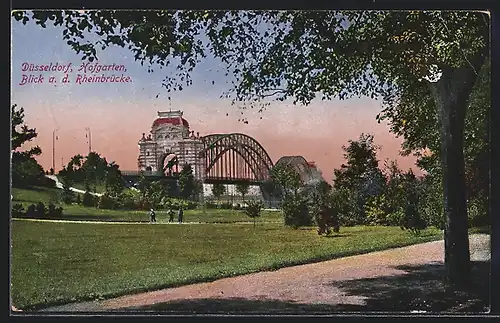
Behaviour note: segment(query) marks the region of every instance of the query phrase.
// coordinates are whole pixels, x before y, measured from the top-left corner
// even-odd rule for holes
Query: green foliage
[[[24,108],[17,108],[17,104],[11,105],[11,115],[12,119],[11,124],[11,149],[12,165],[11,169],[12,177],[12,186],[17,187],[41,184],[44,178],[44,171],[34,157],[41,154],[41,149],[37,146],[31,148],[27,150],[21,151],[20,150],[24,144],[29,142],[38,136],[36,129],[28,127],[24,122]]]
[[[236,189],[241,195],[244,202],[245,195],[248,193],[250,187],[250,183],[248,181],[244,181],[236,184]]]
[[[12,217],[17,217],[23,215],[25,213],[24,208],[22,204],[17,203],[12,206],[12,212],[11,210]]]
[[[149,66],[172,67],[173,74],[165,77],[164,84],[167,91],[180,91],[192,83],[190,76],[196,66],[210,53],[223,62],[227,73],[236,77],[235,87],[226,93],[235,102],[265,104],[264,97],[283,101],[293,97],[295,102],[307,104],[319,94],[325,99],[335,97],[346,98],[357,95],[375,96],[380,94],[387,100],[392,99],[390,89],[403,90],[410,81],[426,75],[430,65],[454,67],[467,65],[475,54],[489,45],[489,29],[488,18],[484,13],[464,11],[250,11],[144,11],[132,12],[115,10],[87,11],[68,11],[14,11],[11,16],[22,23],[35,22],[44,28],[48,22],[62,27],[62,37],[73,50],[89,61],[97,59],[97,48],[104,49],[114,45],[130,49],[136,60]],[[84,35],[97,36],[90,39]]]
[[[226,186],[225,188],[224,184],[218,183],[214,183],[212,187],[212,192],[213,196],[219,200],[222,195],[226,192]]]
[[[93,207],[97,206],[97,198],[92,195],[89,191],[85,191],[85,192],[83,195],[82,201],[82,205],[88,207]]]
[[[119,200],[118,204],[119,204],[121,208],[131,210],[139,209],[141,198],[141,193],[134,190],[129,189],[122,192],[119,197]]]
[[[293,165],[283,164],[281,165],[276,165],[270,169],[270,174],[271,180],[275,183],[274,187],[279,187],[283,196],[285,197],[291,194],[296,194],[302,185],[302,182],[298,173],[293,167]]]
[[[483,201],[482,197],[477,197],[477,198],[470,200],[468,204],[469,227],[481,227],[490,225],[490,220],[488,217],[488,205],[485,205],[484,201]]]
[[[63,213],[63,208],[61,207],[59,207],[52,203],[49,203],[48,205],[47,212],[47,216],[51,218],[58,218],[62,217]]]
[[[280,200],[282,197],[283,193],[278,183],[276,183],[272,178],[263,182],[260,187],[263,195],[266,201],[269,201],[274,202]]]
[[[373,135],[362,133],[358,140],[349,140],[348,145],[343,147],[346,163],[342,164],[340,168],[334,170],[334,187],[337,192],[349,200],[341,203],[350,205],[339,205],[338,208],[344,225],[349,225],[364,224],[370,222],[367,218],[367,208],[371,200],[383,194],[386,185],[384,176],[379,168],[379,161],[377,157],[377,152],[381,147],[374,145],[374,139]]]
[[[107,193],[105,193],[98,198],[97,207],[100,209],[116,209],[118,205],[117,200],[112,197]],[[85,197],[84,195],[84,199],[85,201]]]
[[[63,185],[63,187],[61,191],[61,200],[66,204],[70,204],[74,202],[75,200],[75,193],[70,189],[72,184],[72,182],[70,178],[70,176],[62,175],[60,178]],[[78,197],[79,199],[79,194]]]
[[[385,195],[380,195],[369,199],[365,205],[366,215],[367,224],[374,225],[396,225],[400,223],[391,221],[391,218],[387,215],[389,215],[391,211],[386,204],[388,204]]]
[[[93,192],[96,192],[96,185],[105,183],[108,164],[105,158],[102,158],[98,153],[94,152],[90,152],[86,157],[84,162],[82,163],[81,168],[85,176],[85,183],[88,183]]]
[[[82,202],[81,194],[76,194],[75,203],[79,205],[83,203]]]
[[[355,207],[355,198],[351,198],[351,196],[354,193],[349,190],[344,188],[334,188],[331,194],[332,206],[337,212],[340,224],[343,226],[353,226],[357,223],[361,223],[363,220],[359,218],[359,214]]]
[[[179,174],[179,187],[182,197],[187,198],[185,199],[191,198],[196,190],[197,184],[196,184],[193,172],[191,165],[187,164],[185,164]]]
[[[24,187],[32,185],[39,185],[43,184],[44,180],[44,172],[42,166],[37,162],[35,158],[22,155],[13,154],[12,159],[12,166],[11,170],[12,178],[12,186],[17,187]]]
[[[309,212],[309,206],[308,208],[309,201],[307,195],[301,192],[286,194],[283,200],[282,207],[284,218],[284,224],[291,227],[296,228],[303,226],[311,226],[313,223],[312,218]]]
[[[423,217],[428,225],[432,225],[441,230],[444,230],[446,219],[444,214],[443,189],[442,176],[440,172],[440,168],[438,166],[421,179],[421,196],[418,207]]]
[[[36,156],[41,154],[41,149],[37,146],[34,147],[26,151],[21,152],[17,151],[20,148],[27,142],[29,142],[38,136],[36,129],[28,127],[24,122],[24,108],[17,109],[17,104],[13,104],[11,107],[11,150],[13,153],[13,155],[20,155],[27,156],[31,157]]]
[[[55,205],[54,203],[50,202],[46,205],[41,201],[34,204],[30,204],[27,208],[25,213],[22,204],[15,204],[12,209],[12,216],[15,217],[40,218],[61,218],[63,214],[63,208]]]
[[[105,182],[106,192],[113,196],[117,196],[122,193],[125,187],[125,181],[122,175],[118,165],[114,162],[112,162],[107,165],[105,172]]]
[[[258,200],[247,201],[247,205],[243,210],[246,215],[254,220],[254,227],[255,229],[256,221],[256,217],[260,217],[262,208],[263,206],[262,202]]]
[[[36,213],[41,217],[45,216],[47,212],[47,210],[43,202],[38,202],[36,205]]]

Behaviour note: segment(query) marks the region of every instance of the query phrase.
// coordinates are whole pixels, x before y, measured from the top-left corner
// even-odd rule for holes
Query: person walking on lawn
[[[178,214],[178,223],[182,223],[183,221],[183,210],[182,205],[179,209]]]
[[[155,212],[153,208],[151,208],[150,213],[150,223],[156,222],[156,216]]]
[[[167,222],[171,223],[169,222],[174,222],[174,210],[173,212],[172,208],[169,208],[168,214],[169,216],[169,221]]]

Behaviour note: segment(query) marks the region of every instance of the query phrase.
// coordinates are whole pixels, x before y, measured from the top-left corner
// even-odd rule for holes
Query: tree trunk
[[[465,166],[463,149],[464,145],[464,123],[470,94],[477,78],[477,74],[485,58],[478,57],[475,65],[458,68],[445,68],[439,81],[434,83],[428,82],[429,87],[433,96],[439,116],[441,141],[441,161],[443,173],[443,193],[445,224],[445,262],[448,281],[450,285],[456,288],[466,287],[470,281],[470,257],[468,231],[468,222],[466,194]]]

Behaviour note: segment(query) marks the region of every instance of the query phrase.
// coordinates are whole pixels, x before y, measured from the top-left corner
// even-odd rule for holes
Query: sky
[[[180,92],[173,93],[169,102],[167,92],[160,84],[168,71],[156,69],[149,74],[147,68],[134,60],[133,55],[129,50],[117,47],[111,47],[97,53],[100,65],[116,64],[125,66],[126,71],[110,73],[106,75],[130,76],[131,83],[112,83],[76,84],[78,69],[82,63],[81,56],[75,53],[62,37],[62,28],[47,25],[45,29],[33,23],[23,24],[12,19],[12,75],[11,102],[25,109],[25,123],[31,128],[36,128],[39,136],[26,146],[39,145],[43,154],[37,158],[44,169],[52,168],[53,132],[58,136],[55,145],[55,161],[56,171],[74,155],[88,153],[87,128],[90,128],[93,149],[110,161],[115,161],[122,170],[137,170],[138,142],[144,132],[148,134],[158,111],[182,110],[192,130],[201,134],[241,132],[255,138],[266,150],[275,163],[281,156],[300,155],[309,161],[314,161],[322,172],[325,179],[331,182],[334,168],[338,168],[344,161],[342,147],[350,140],[356,140],[362,132],[373,134],[377,145],[383,146],[378,155],[381,161],[388,158],[397,159],[401,168],[417,170],[414,157],[400,157],[399,152],[402,140],[390,133],[388,124],[379,124],[375,118],[382,108],[380,102],[369,98],[355,98],[342,101],[338,100],[322,101],[318,99],[306,106],[283,102],[274,102],[264,112],[246,111],[244,116],[249,120],[248,125],[238,121],[241,111],[227,100],[219,98],[223,91],[229,90],[222,65],[214,58],[208,58],[197,67],[192,75],[193,85]],[[69,83],[61,83],[64,72],[42,72],[44,82],[22,84],[24,75],[40,76],[39,72],[23,71],[23,63],[42,65],[48,64],[71,65],[73,72],[68,73]],[[57,83],[48,82],[52,75]]]

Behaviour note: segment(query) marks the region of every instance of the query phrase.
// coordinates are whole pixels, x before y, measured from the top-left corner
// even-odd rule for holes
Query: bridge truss
[[[252,182],[262,182],[270,179],[270,170],[273,166],[272,160],[260,143],[250,136],[240,133],[233,133],[229,134],[213,134],[203,137],[204,149],[201,154],[206,160],[206,182],[223,181],[236,182],[240,180],[246,180]]]

